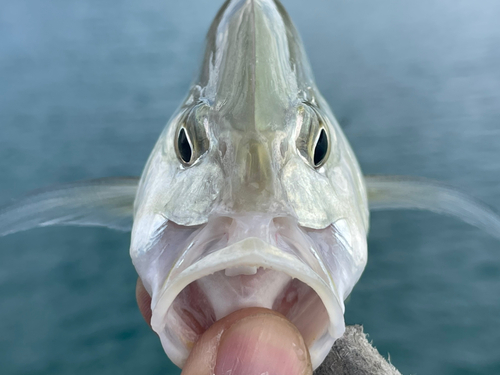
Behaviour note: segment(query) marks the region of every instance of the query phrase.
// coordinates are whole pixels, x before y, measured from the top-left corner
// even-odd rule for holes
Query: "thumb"
[[[204,333],[194,346],[183,370],[181,375],[259,375],[263,374],[274,375],[312,375],[312,369],[309,354],[302,337],[295,326],[281,315],[273,311],[261,308],[247,308],[233,313],[217,322]]]

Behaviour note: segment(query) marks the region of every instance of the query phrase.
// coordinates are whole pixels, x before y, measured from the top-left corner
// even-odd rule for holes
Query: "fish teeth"
[[[232,277],[232,276],[247,275],[255,275],[257,272],[257,267],[255,266],[248,266],[244,265],[242,266],[238,266],[227,268],[225,270],[225,276]]]

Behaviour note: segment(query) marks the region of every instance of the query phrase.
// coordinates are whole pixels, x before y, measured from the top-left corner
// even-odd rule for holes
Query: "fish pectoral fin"
[[[121,178],[106,178],[89,180],[66,184],[33,192],[22,198],[12,203],[0,208],[0,236],[22,231],[37,227],[55,225],[100,226],[126,231],[131,230],[133,218],[133,206],[139,179],[125,177]]]
[[[406,209],[426,210],[456,217],[485,231],[500,239],[500,216],[485,204],[467,194],[440,182],[417,177],[403,176],[365,176],[368,193],[368,198],[370,210],[383,210]]]

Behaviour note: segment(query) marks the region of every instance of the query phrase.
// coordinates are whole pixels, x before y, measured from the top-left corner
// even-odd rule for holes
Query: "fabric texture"
[[[323,363],[314,373],[314,375],[402,375],[399,371],[383,357],[379,353],[376,348],[369,343],[361,325],[347,326],[343,337],[337,340]]]

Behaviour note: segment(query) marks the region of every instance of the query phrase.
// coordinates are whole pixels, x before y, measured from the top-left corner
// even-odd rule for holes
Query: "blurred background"
[[[162,128],[184,96],[196,72],[206,30],[223,0],[126,0],[122,1],[72,0],[2,0],[0,4],[0,204],[31,190],[58,183],[105,176],[139,175]],[[500,2],[494,0],[377,0],[283,0],[305,43],[318,84],[344,128],[365,173],[410,174],[447,181],[500,210]],[[168,361],[155,334],[147,327],[137,309],[134,294],[136,275],[128,255],[129,235],[104,229],[67,227],[38,229],[0,239],[0,374],[179,374],[179,370]],[[500,374],[500,242],[475,228],[449,218],[421,212],[388,212],[372,214],[368,267],[346,305],[347,324],[363,324],[375,346],[404,374]]]

